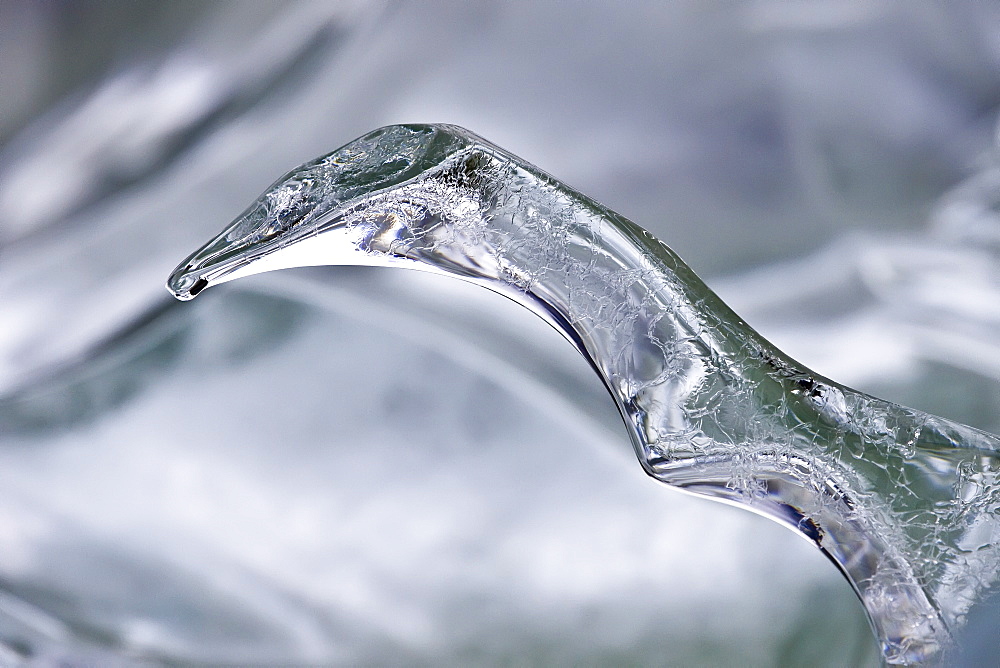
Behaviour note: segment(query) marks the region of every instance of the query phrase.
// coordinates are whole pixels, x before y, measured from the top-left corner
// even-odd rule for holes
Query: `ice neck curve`
[[[358,264],[407,267],[454,276],[500,292],[538,313],[570,340],[595,368],[619,407],[642,466],[652,476],[668,484],[748,508],[790,527],[824,551],[839,566],[861,598],[889,664],[936,662],[969,607],[995,581],[1000,563],[1000,529],[995,518],[1000,505],[1000,439],[982,432],[864,395],[817,375],[784,355],[735,315],[668,247],[628,220],[470,132],[451,126],[398,126],[408,128],[383,145],[358,151],[362,161],[405,164],[398,179],[375,178],[346,196],[315,197],[305,217],[309,224],[289,224],[265,205],[267,193],[224,233],[184,263],[171,279],[171,290],[181,298],[193,296],[207,284],[266,270],[310,264]],[[273,186],[287,195],[289,184],[334,178],[313,162]],[[410,146],[393,153],[392,142],[417,133],[419,141]],[[278,232],[260,235],[263,225]]]

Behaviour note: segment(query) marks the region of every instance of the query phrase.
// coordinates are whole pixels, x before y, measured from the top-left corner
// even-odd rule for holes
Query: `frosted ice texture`
[[[546,319],[586,357],[616,400],[642,467],[654,478],[694,493],[734,503],[786,524],[817,545],[844,573],[861,598],[889,663],[937,662],[969,608],[994,585],[999,567],[1000,438],[857,392],[818,375],[783,354],[743,322],[668,247],[635,224],[465,129],[444,125],[410,125],[381,128],[285,175],[216,238],[177,267],[167,286],[176,297],[189,300],[210,285],[276,268],[326,264],[399,266],[452,275],[506,295]]]

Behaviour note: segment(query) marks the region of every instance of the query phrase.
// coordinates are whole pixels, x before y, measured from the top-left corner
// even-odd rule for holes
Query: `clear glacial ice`
[[[670,486],[744,507],[788,526],[821,549],[844,573],[864,605],[888,663],[932,663],[942,659],[970,608],[993,588],[1000,566],[1000,439],[987,433],[857,392],[807,369],[766,341],[724,304],[671,249],[637,225],[527,163],[464,129],[445,124],[383,127],[291,172],[274,184],[220,235],[181,263],[167,284],[178,299],[189,300],[211,285],[275,269],[323,265],[357,265],[403,267],[456,277],[500,293],[542,317],[583,354],[614,399],[644,471]]]

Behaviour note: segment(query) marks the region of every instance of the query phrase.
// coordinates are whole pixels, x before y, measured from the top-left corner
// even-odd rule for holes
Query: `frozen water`
[[[167,284],[176,297],[189,300],[211,285],[274,269],[327,264],[398,266],[453,276],[492,289],[531,309],[563,334],[591,364],[615,400],[643,468],[656,479],[691,492],[741,505],[791,527],[816,545],[842,569],[863,602],[889,664],[938,661],[969,610],[994,584],[1000,567],[1000,485],[1000,439],[980,431],[868,396],[816,374],[782,353],[744,323],[669,248],[642,228],[480,137],[452,125],[408,125],[379,129],[295,170],[274,184],[220,235],[179,265]]]

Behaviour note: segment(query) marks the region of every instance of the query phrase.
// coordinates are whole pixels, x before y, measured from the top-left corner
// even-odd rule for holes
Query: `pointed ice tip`
[[[183,301],[188,301],[194,298],[208,286],[208,281],[203,277],[196,277],[187,273],[186,269],[176,271],[171,275],[166,284],[167,290],[177,299]]]

